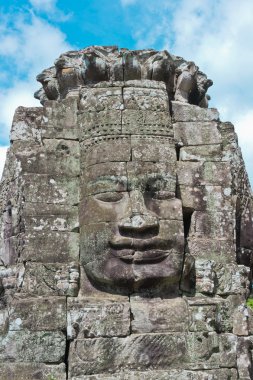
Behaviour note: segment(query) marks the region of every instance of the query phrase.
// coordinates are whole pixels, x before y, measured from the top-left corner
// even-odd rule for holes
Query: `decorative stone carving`
[[[37,78],[43,87],[35,94],[44,106],[35,108],[19,107],[15,113],[11,133],[11,143],[0,188],[0,204],[2,212],[0,219],[0,380],[15,379],[71,380],[190,379],[243,380],[252,378],[252,312],[244,307],[252,285],[252,263],[253,237],[251,191],[233,126],[229,123],[221,123],[217,110],[208,108],[207,90],[213,82],[192,63],[163,51],[119,49],[115,46],[105,47],[94,46],[60,55],[53,67],[43,71]]]

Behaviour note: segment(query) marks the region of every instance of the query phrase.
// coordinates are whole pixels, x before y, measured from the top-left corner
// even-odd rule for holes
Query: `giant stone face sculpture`
[[[112,291],[131,293],[139,288],[157,292],[166,286],[168,292],[178,293],[184,253],[184,242],[182,208],[182,201],[176,197],[176,153],[174,143],[172,126],[169,116],[169,104],[166,89],[151,82],[146,82],[140,87],[141,83],[136,83],[136,87],[126,87],[120,86],[112,88],[103,83],[103,87],[88,90],[80,100],[81,110],[79,117],[80,128],[84,130],[83,142],[81,144],[81,159],[83,167],[81,174],[80,231],[80,258],[88,276],[98,285],[108,287]],[[103,97],[105,111],[95,111],[89,101]],[[145,85],[154,85],[152,89],[145,87]],[[96,107],[102,107],[99,100]],[[145,125],[145,118],[150,120]],[[141,99],[137,94],[142,94]],[[87,130],[82,128],[88,126]]]
[[[141,51],[95,46],[61,55],[53,67],[43,71],[37,78],[43,86],[35,95],[44,107],[30,108],[19,107],[15,113],[11,133],[11,143],[1,184],[0,199],[2,208],[0,250],[0,379],[28,380],[135,379],[220,379],[252,379],[252,311],[245,306],[251,289],[252,235],[251,192],[233,125],[220,121],[217,110],[208,108],[208,96],[206,92],[212,81],[193,63],[163,51],[145,50]]]

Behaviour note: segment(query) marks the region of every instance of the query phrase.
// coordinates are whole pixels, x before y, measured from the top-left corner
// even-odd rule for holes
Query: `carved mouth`
[[[130,237],[114,236],[109,242],[109,244],[112,249],[119,250],[143,251],[149,251],[153,250],[157,252],[163,250],[167,250],[172,248],[173,243],[171,240],[167,240],[157,237],[146,239],[128,238]]]
[[[167,251],[158,250],[138,251],[126,249],[122,249],[124,250],[116,251],[111,252],[114,256],[127,263],[134,263],[143,264],[148,263],[148,264],[161,262],[162,261],[169,256],[169,252]]]

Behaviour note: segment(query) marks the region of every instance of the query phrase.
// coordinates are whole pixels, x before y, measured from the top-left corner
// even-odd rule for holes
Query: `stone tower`
[[[11,132],[11,146],[8,153],[0,189],[0,380],[92,380],[154,380],[205,380],[252,379],[253,322],[251,310],[245,305],[251,289],[253,236],[250,187],[233,125],[221,122],[217,110],[208,108],[209,97],[206,92],[213,82],[193,63],[163,51],[148,50],[132,51],[115,47],[94,46],[78,51],[71,51],[60,56],[52,67],[43,71],[37,78],[43,87],[34,95],[42,102],[42,107],[29,108],[19,107],[14,116]]]

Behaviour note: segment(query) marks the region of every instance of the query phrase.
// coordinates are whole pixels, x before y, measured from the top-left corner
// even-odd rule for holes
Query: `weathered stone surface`
[[[130,334],[130,307],[129,302],[125,302],[105,300],[100,300],[73,298],[68,298],[68,310],[67,314],[68,326],[67,330],[69,339],[79,338],[77,339],[100,337],[126,336]]]
[[[19,362],[56,363],[63,361],[66,347],[66,339],[63,333],[58,331],[35,331],[24,330],[20,331],[9,331],[7,335],[2,335],[0,338],[0,362],[13,361]]]
[[[175,137],[176,142],[186,146],[191,145],[208,145],[219,144],[222,142],[220,133],[218,129],[218,126],[216,122],[210,122],[178,122],[173,124]]]
[[[202,108],[191,105],[187,103],[183,103],[178,101],[172,101],[172,109],[173,121],[176,122],[185,122],[206,121],[218,121],[219,119],[219,114],[216,108]]]
[[[177,370],[173,369],[168,371],[158,370],[153,371],[151,370],[144,372],[140,371],[122,372],[117,374],[109,375],[94,375],[78,377],[73,377],[72,380],[133,380],[131,379],[138,380],[195,380],[238,380],[236,369],[220,369],[201,371],[197,371]]]
[[[189,252],[193,257],[203,259],[205,260],[207,256],[209,260],[213,260],[219,263],[228,263],[235,262],[236,258],[234,247],[234,242],[230,240],[224,239],[205,238],[194,238],[193,239],[189,238],[187,239]]]
[[[154,136],[132,135],[131,137],[132,159],[134,161],[147,162],[145,161],[152,162],[176,162],[176,152],[175,147],[174,140],[170,138],[162,136],[158,136],[154,138]]]
[[[221,144],[216,144],[212,145],[204,145],[186,146],[182,146],[180,149],[180,160],[183,161],[194,161],[192,162],[201,161],[208,161],[212,162],[221,161],[222,157],[222,148]]]
[[[66,262],[77,261],[79,258],[79,234],[74,232],[52,231],[43,231],[43,224],[39,223],[39,225],[35,231],[29,228],[23,235],[24,243],[22,247],[22,251],[20,255],[20,259],[24,261],[32,261],[48,263],[61,262]]]
[[[49,298],[30,298],[26,299],[14,300],[10,306],[9,311],[9,330],[12,331],[26,330],[37,331],[50,331],[57,330],[61,331],[66,329],[66,301],[65,297],[53,297]]]
[[[79,110],[84,111],[84,110],[89,111],[100,111],[108,109],[116,109],[121,110],[124,106],[122,94],[122,87],[114,87],[108,88],[104,88],[83,88],[80,95],[81,97],[79,106]]]
[[[133,110],[127,109],[122,112],[122,134],[157,135],[163,135],[173,137],[173,131],[171,119],[169,112],[157,111],[150,112],[152,111]]]
[[[194,333],[189,333],[187,337],[187,350],[189,357],[189,364],[185,365],[190,369],[209,369],[223,367],[232,368],[236,366],[236,349],[237,337],[232,334],[221,334],[219,335],[214,332],[206,333],[201,333],[198,332]]]
[[[59,102],[50,101],[45,104],[44,115],[42,121],[42,137],[44,138],[55,139],[57,135],[58,140],[59,139],[77,140],[79,137],[79,130],[77,124],[77,99],[74,97],[72,98],[65,99]]]
[[[41,380],[66,380],[66,373],[65,364],[58,364],[54,365],[54,364],[49,365],[42,363],[0,363],[0,380],[5,380],[9,379],[14,380],[32,380],[36,379]]]
[[[99,112],[90,111],[92,112],[82,112],[78,114],[78,123],[80,130],[80,141],[85,140],[91,137],[96,137],[110,135],[120,135],[122,132],[121,118],[122,119],[121,111],[110,108]]]
[[[27,149],[27,142],[15,142],[13,145],[13,149],[23,171],[27,173],[32,173],[54,175],[63,175],[67,177],[72,176],[78,176],[80,172],[79,147],[79,143],[71,140],[57,139],[43,139],[43,145],[30,145]]]
[[[183,332],[188,330],[188,315],[187,304],[182,298],[168,299],[159,299],[155,298],[151,299],[145,299],[137,297],[132,297],[130,298],[132,318],[131,327],[132,333],[147,333],[162,332],[166,333],[171,332]]]
[[[178,366],[181,361],[184,360],[186,353],[186,344],[184,335],[175,333],[171,334],[132,335],[125,338],[104,338],[76,340],[70,347],[70,373],[72,377],[76,377],[90,374],[117,372],[121,371],[123,367],[129,370],[144,370],[151,367],[153,369],[166,369],[169,367]],[[163,352],[169,352],[169,355],[164,355]],[[99,357],[99,361],[95,360]]]
[[[162,111],[169,111],[169,105],[167,92],[165,90],[151,89],[143,89],[131,87],[123,88],[123,94],[124,108],[129,109],[145,110]]]
[[[77,231],[79,227],[78,211],[78,207],[72,205],[70,206],[62,204],[58,204],[50,203],[52,204],[36,202],[36,209],[33,203],[26,202],[23,207],[22,223],[25,230],[29,229],[33,231],[56,231],[67,232],[65,231],[73,232]]]
[[[81,144],[81,161],[83,156],[87,166],[96,164],[110,161],[115,162],[121,162],[130,160],[131,152],[131,145],[129,136],[123,135],[118,136],[116,135],[112,135],[108,136],[103,136],[95,138],[91,140],[85,141]]]
[[[39,202],[40,203],[46,201],[46,203],[74,205],[78,203],[79,199],[78,195],[79,189],[79,178],[72,178],[70,179],[63,176],[48,175],[38,174],[23,174],[24,183],[24,187],[23,194],[27,202],[35,203]]]
[[[217,294],[223,295],[236,294],[244,294],[247,296],[249,293],[249,268],[242,265],[230,264],[224,265],[226,266],[221,265],[217,265],[216,270],[215,268],[218,283],[217,290]]]
[[[30,296],[61,296],[65,295],[72,296],[76,296],[78,292],[79,286],[79,265],[76,263],[67,264],[53,263],[41,264],[28,262],[26,266],[25,277],[21,292],[25,295],[29,297]]]
[[[28,108],[22,107],[18,107],[14,115],[10,139],[12,142],[19,141],[27,142],[28,141],[36,142],[37,144],[41,144],[41,137],[42,131],[41,127],[43,114],[43,107],[32,107]]]

